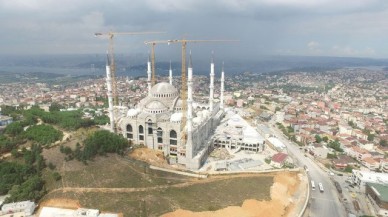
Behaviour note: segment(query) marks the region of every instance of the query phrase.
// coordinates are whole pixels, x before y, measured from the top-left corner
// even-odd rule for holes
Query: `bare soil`
[[[292,196],[298,188],[299,183],[299,179],[296,173],[285,173],[278,173],[274,178],[274,183],[271,189],[271,201],[260,201],[249,199],[244,201],[243,206],[230,206],[226,208],[216,211],[194,212],[186,210],[179,209],[173,212],[162,215],[162,217],[233,217],[237,216],[242,217],[258,217],[262,216],[271,217],[280,217],[287,216],[289,208],[293,207],[291,200]]]
[[[143,161],[148,163],[152,165],[158,166],[162,166],[164,167],[169,166],[164,156],[162,151],[159,151],[146,148],[135,148],[129,155],[129,156],[135,159]]]

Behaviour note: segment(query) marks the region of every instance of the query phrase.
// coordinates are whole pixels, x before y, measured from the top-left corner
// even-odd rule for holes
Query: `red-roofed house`
[[[280,152],[272,156],[271,162],[273,166],[280,168],[283,166],[286,161],[288,157],[288,155],[284,153]]]

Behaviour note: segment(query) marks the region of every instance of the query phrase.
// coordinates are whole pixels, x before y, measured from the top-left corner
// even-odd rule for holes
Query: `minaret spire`
[[[110,125],[111,131],[113,132],[115,131],[114,118],[113,107],[113,103],[112,84],[112,80],[111,73],[110,62],[108,53],[107,52],[106,70],[106,74],[107,78],[106,79],[107,87],[108,105],[109,105],[108,112],[109,110]]]
[[[192,67],[191,50],[190,53],[189,63],[188,72],[188,77],[187,84],[188,90],[187,95],[188,93],[187,100],[187,121],[186,123],[187,127],[187,131],[186,150],[186,156],[188,159],[192,159],[193,155],[192,141],[192,127],[193,129],[192,122],[192,109],[193,111],[192,104],[193,100],[192,93],[192,85],[193,71]]]
[[[169,74],[169,82],[172,86],[172,72],[171,61],[170,59],[170,63]]]
[[[220,108],[221,110],[224,109],[224,80],[225,82],[224,73],[224,61],[222,64],[221,82],[220,98]]]
[[[148,92],[148,96],[151,96],[151,86],[152,88],[151,83],[151,66],[150,57],[148,54],[147,70],[147,76]]]
[[[209,103],[209,109],[211,113],[213,111],[214,91],[214,74],[215,76],[214,71],[214,52],[212,51],[211,63],[210,72],[210,87],[209,85],[210,90]]]

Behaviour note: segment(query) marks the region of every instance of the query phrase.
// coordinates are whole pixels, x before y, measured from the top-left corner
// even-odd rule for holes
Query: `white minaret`
[[[225,82],[224,73],[224,64],[223,62],[222,68],[221,79],[221,83],[220,98],[220,108],[221,110],[224,109],[224,80]]]
[[[170,59],[170,63],[169,76],[169,82],[172,86],[172,78],[173,80],[172,75],[172,70],[171,65],[171,61]]]
[[[191,52],[190,50],[190,55],[188,71],[188,77],[187,84],[188,90],[187,95],[188,93],[187,100],[187,123],[186,121],[187,128],[187,132],[186,151],[186,157],[190,159],[193,157],[192,154],[192,109],[192,104],[193,100],[192,93],[192,73],[193,73],[191,56]]]
[[[148,87],[148,96],[151,96],[151,64],[149,56],[148,58],[147,67],[147,71],[148,81],[147,79]]]
[[[213,101],[214,95],[214,74],[215,76],[214,71],[214,53],[212,52],[211,66],[210,69],[210,87],[209,85],[210,90],[209,103],[209,109],[212,113],[213,110],[213,103],[214,99]]]
[[[109,60],[109,56],[107,55],[106,71],[107,79],[106,77],[107,87],[108,103],[109,107],[108,112],[109,110],[110,125],[111,131],[114,132],[114,121],[113,104],[112,86],[112,83],[111,72]]]

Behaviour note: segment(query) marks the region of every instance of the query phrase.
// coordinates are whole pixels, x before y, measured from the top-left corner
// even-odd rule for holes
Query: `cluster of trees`
[[[0,134],[0,154],[6,153],[11,151],[13,149],[17,147],[20,142],[21,137],[19,137],[15,139],[10,138]]]
[[[284,135],[292,141],[299,145],[299,146],[303,146],[303,144],[297,141],[296,136],[294,134],[294,129],[292,127],[288,126],[287,128],[282,124],[278,122],[275,124],[277,125],[279,129],[281,129]]]
[[[44,123],[57,125],[63,129],[68,130],[76,130],[82,127],[89,127],[98,124],[104,124],[110,120],[106,117],[108,116],[98,117],[96,122],[90,119],[82,119],[83,114],[82,111],[77,110],[75,111],[59,111],[61,106],[55,103],[50,106],[49,112],[44,111],[37,106],[32,106],[29,110],[18,109],[8,106],[2,106],[2,110],[5,109],[5,112],[2,112],[6,115],[11,115],[15,117],[14,120],[20,120],[20,124],[23,126],[27,126],[31,125],[36,124],[38,119],[41,119]]]
[[[83,143],[83,147],[78,143],[74,151],[68,147],[61,146],[60,149],[61,152],[67,155],[66,159],[69,160],[74,159],[74,158],[80,161],[85,162],[92,159],[97,155],[103,155],[107,153],[116,153],[122,155],[128,146],[128,141],[121,136],[110,132],[105,130],[96,131],[85,139]]]
[[[50,125],[43,124],[41,125],[35,125],[27,129],[24,134],[27,139],[34,141],[42,145],[48,145],[62,139],[63,137],[63,133],[52,126]]]
[[[46,124],[39,125],[35,125],[28,127],[26,131],[23,130],[24,127],[22,122],[14,122],[6,126],[4,131],[4,135],[0,135],[0,153],[11,151],[13,149],[17,148],[17,146],[25,141],[25,139],[29,139],[42,145],[47,145],[59,140],[63,138],[63,133],[50,125],[44,125]]]
[[[329,138],[326,136],[323,137],[323,139],[320,135],[316,134],[315,137],[315,141],[318,143],[323,142],[321,141],[328,142]]]
[[[340,142],[337,140],[333,141],[330,141],[327,146],[330,148],[331,148],[339,152],[344,152],[344,151],[340,146]]]
[[[45,193],[44,186],[44,182],[41,176],[43,170],[46,166],[44,159],[41,155],[42,149],[40,145],[32,145],[30,150],[24,149],[22,150],[21,154],[23,157],[23,161],[12,162],[0,161],[0,172],[1,176],[0,183],[0,194],[8,194],[11,196],[6,199],[6,203],[15,201],[28,200],[32,200],[36,201],[40,199]]]

